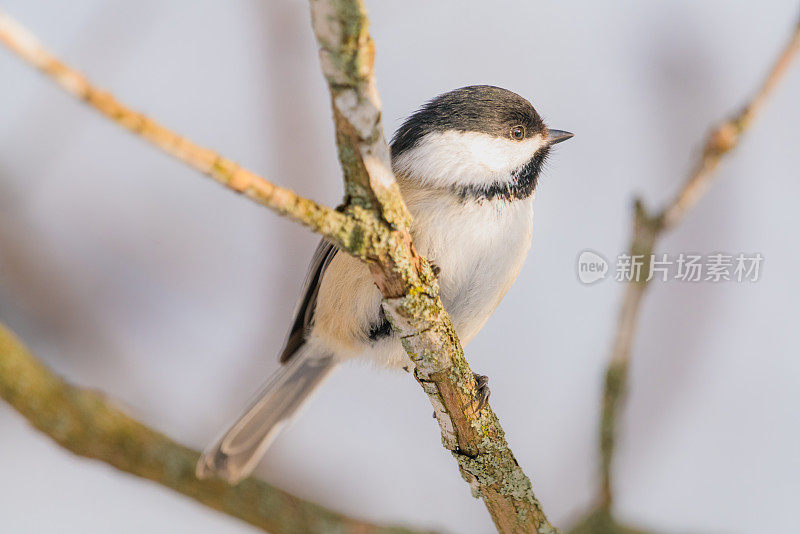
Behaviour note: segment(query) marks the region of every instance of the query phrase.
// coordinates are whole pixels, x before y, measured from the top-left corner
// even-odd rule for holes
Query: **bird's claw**
[[[476,411],[481,411],[488,403],[491,392],[488,386],[489,378],[485,375],[480,375],[476,373],[473,373],[476,384],[477,393],[475,398],[478,403]]]
[[[485,375],[480,375],[476,373],[473,373],[477,392],[475,396],[475,400],[478,404],[475,412],[480,412],[488,403],[491,392],[488,386],[489,378]],[[433,418],[437,419],[435,410],[433,413]]]

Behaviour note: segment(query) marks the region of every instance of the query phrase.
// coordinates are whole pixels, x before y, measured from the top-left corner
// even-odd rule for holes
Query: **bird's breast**
[[[439,281],[441,298],[463,343],[467,343],[479,331],[513,283],[519,273],[530,246],[532,231],[532,199],[513,201],[463,201],[451,195],[408,195],[409,208],[414,217],[413,236],[418,250],[440,268]]]

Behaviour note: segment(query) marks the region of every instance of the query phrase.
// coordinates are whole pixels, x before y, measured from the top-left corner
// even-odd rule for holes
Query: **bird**
[[[509,90],[489,85],[474,85],[449,91],[427,102],[404,121],[391,140],[391,166],[412,219],[410,232],[417,251],[430,261],[439,284],[441,300],[463,345],[467,344],[482,328],[518,276],[530,248],[533,230],[533,200],[541,170],[553,146],[572,137],[572,133],[548,128],[529,101]],[[341,362],[358,357],[386,367],[410,370],[411,362],[381,308],[382,297],[366,264],[323,239],[315,250],[280,358],[281,368],[261,389],[253,403],[219,439],[201,455],[195,472],[199,478],[219,477],[234,485],[250,474],[278,433]],[[481,410],[489,396],[488,378],[476,375]]]

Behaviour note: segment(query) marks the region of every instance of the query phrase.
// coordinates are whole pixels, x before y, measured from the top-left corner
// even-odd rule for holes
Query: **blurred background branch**
[[[193,472],[200,453],[175,442],[130,417],[107,400],[104,394],[72,386],[53,374],[31,354],[9,329],[0,323],[0,396],[25,417],[34,426],[64,448],[78,455],[102,461],[120,470],[155,482],[189,497],[207,506],[247,522],[273,534],[307,532],[338,532],[354,534],[412,534],[420,532],[397,527],[385,527],[353,519],[297,497],[252,477],[233,487],[221,480],[198,480]]]
[[[643,260],[642,268],[626,286],[610,358],[606,372],[600,426],[601,485],[598,509],[572,533],[632,532],[614,522],[612,513],[613,497],[613,484],[612,467],[619,426],[618,420],[626,392],[632,348],[644,293],[651,280],[652,256],[656,243],[663,234],[678,225],[711,185],[719,164],[725,155],[738,146],[742,134],[746,132],[765,105],[769,97],[786,74],[800,49],[800,19],[786,44],[766,77],[753,96],[740,111],[725,119],[708,133],[699,158],[693,170],[672,201],[655,214],[649,214],[641,199],[636,199],[629,255]]]
[[[300,223],[342,245],[340,233],[349,225],[344,216],[334,210],[298,196],[294,192],[276,185],[209,149],[202,147],[164,127],[141,113],[132,110],[118,101],[108,92],[98,89],[81,74],[49,53],[34,35],[16,21],[0,11],[0,41],[18,56],[38,69],[71,95],[81,100],[120,126],[151,143],[156,147],[232,190]]]

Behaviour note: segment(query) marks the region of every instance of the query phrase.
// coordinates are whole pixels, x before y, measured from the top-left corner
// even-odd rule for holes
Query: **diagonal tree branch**
[[[297,497],[251,477],[233,487],[220,480],[199,480],[194,475],[199,453],[175,442],[131,418],[108,401],[103,394],[74,387],[53,374],[26,349],[10,330],[0,323],[0,397],[26,417],[30,423],[65,448],[78,455],[103,461],[123,471],[158,483],[185,495],[205,505],[247,522],[273,534],[318,533],[339,532],[350,534],[412,534],[419,532],[397,527],[383,527],[353,519]]]
[[[643,257],[645,264],[639,279],[628,282],[624,295],[609,364],[606,371],[600,430],[601,468],[601,481],[599,514],[610,517],[613,500],[612,474],[611,470],[617,431],[617,420],[625,394],[632,347],[643,297],[647,286],[651,265],[649,260],[658,240],[664,233],[678,225],[712,184],[715,172],[724,156],[738,146],[740,139],[763,109],[769,97],[783,78],[800,50],[800,24],[799,22],[772,68],[754,95],[740,111],[730,116],[709,132],[705,140],[702,152],[694,168],[674,198],[655,215],[649,214],[640,199],[636,200],[630,251],[630,256],[639,255]]]
[[[415,375],[430,399],[442,433],[443,444],[457,459],[462,475],[470,484],[474,495],[482,497],[499,532],[554,532],[533,492],[530,481],[519,466],[507,443],[498,419],[488,406],[479,412],[475,410],[476,385],[457,336],[439,298],[438,285],[429,265],[416,254],[410,235],[410,219],[391,170],[390,156],[380,121],[380,105],[373,73],[374,45],[367,29],[368,20],[361,0],[310,0],[313,28],[320,47],[320,61],[331,92],[340,162],[345,174],[346,211],[368,207],[389,233],[388,256],[371,265],[374,279],[384,296],[384,310],[415,366]]]
[[[711,185],[715,171],[723,156],[735,148],[738,144],[741,136],[752,124],[755,119],[763,110],[769,98],[786,75],[800,50],[800,22],[798,22],[788,41],[780,52],[772,67],[756,92],[740,111],[724,121],[707,136],[702,154],[694,169],[674,199],[660,210],[659,217],[662,221],[662,231],[668,230],[680,223],[685,215],[697,202]]]
[[[474,495],[482,497],[500,532],[554,532],[532,490],[530,481],[519,466],[508,445],[498,419],[488,406],[479,412],[475,410],[476,385],[455,332],[439,298],[437,283],[428,263],[415,252],[411,237],[410,218],[391,170],[390,156],[380,121],[380,104],[373,76],[374,45],[368,33],[366,14],[361,0],[311,0],[311,8],[314,31],[320,46],[321,64],[331,92],[339,157],[345,176],[345,205],[340,211],[324,207],[273,184],[209,150],[196,145],[117,102],[112,96],[95,88],[84,77],[48,53],[29,32],[0,11],[0,41],[65,89],[125,128],[219,182],[331,239],[342,249],[368,262],[376,283],[385,297],[384,308],[415,366],[415,375],[433,404],[445,447],[452,452]],[[0,382],[14,377],[0,375]]]
[[[345,249],[350,250],[343,241],[352,225],[346,217],[336,211],[299,196],[291,191],[276,185],[214,152],[178,135],[142,114],[132,110],[119,102],[109,93],[94,86],[81,74],[51,55],[28,30],[0,10],[0,42],[49,77],[68,93],[84,102],[120,126],[152,143],[156,147],[234,191],[243,194],[254,201],[292,219],[329,238]]]

